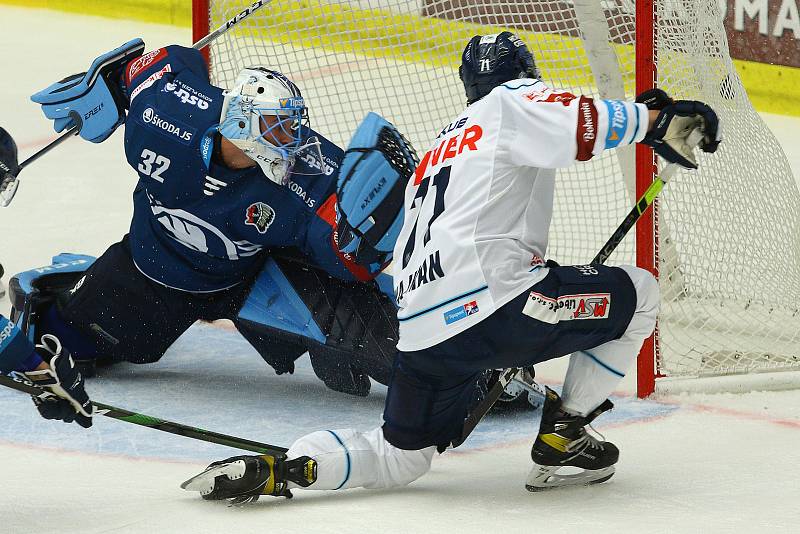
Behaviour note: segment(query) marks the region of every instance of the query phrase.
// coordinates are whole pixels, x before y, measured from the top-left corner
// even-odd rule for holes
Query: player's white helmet
[[[261,67],[251,67],[242,70],[231,89],[225,91],[219,130],[221,134],[244,152],[259,165],[267,177],[278,184],[285,185],[294,162],[295,155],[304,145],[303,135],[309,128],[308,112],[300,91],[297,86],[281,73]]]

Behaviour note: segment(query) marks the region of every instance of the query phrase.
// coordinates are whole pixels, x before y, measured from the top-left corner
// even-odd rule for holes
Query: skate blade
[[[602,469],[594,470],[584,470],[580,472],[567,474],[563,474],[557,473],[563,466],[544,466],[535,464],[527,480],[525,486],[527,490],[532,492],[548,490],[560,487],[575,486],[583,486],[601,483],[606,481],[612,477],[615,472],[615,466],[610,466]]]
[[[235,480],[244,476],[246,469],[245,461],[239,460],[234,462],[219,465],[211,466],[201,473],[187,480],[179,486],[186,491],[198,491],[202,495],[206,495],[214,489],[217,476],[226,476],[231,480]]]

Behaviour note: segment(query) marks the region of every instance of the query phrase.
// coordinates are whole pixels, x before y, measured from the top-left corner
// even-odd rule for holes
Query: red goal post
[[[275,0],[213,43],[207,53],[214,83],[227,87],[241,68],[262,63],[292,75],[308,99],[314,127],[342,146],[347,143],[352,129],[368,111],[378,111],[396,124],[419,149],[429,146],[436,131],[463,108],[464,96],[456,75],[461,50],[471,35],[511,29],[525,40],[550,85],[595,97],[632,99],[641,91],[657,85],[676,98],[706,101],[720,113],[724,140],[716,155],[699,155],[700,170],[676,174],[653,207],[609,259],[609,264],[634,263],[658,275],[663,298],[656,335],[645,343],[637,365],[638,395],[677,388],[746,389],[753,387],[797,387],[800,366],[800,213],[783,207],[800,205],[796,182],[779,144],[754,110],[732,62],[717,0]],[[592,257],[652,180],[657,167],[651,149],[641,146],[599,155],[590,161],[559,172],[548,256],[564,264],[580,264]],[[247,0],[193,0],[194,41],[247,6]]]

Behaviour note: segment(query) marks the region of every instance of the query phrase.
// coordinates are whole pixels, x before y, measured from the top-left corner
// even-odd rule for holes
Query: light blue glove
[[[86,73],[80,73],[68,77],[31,96],[31,100],[42,105],[42,110],[46,117],[54,121],[54,130],[59,132],[77,125],[80,129],[80,137],[97,144],[108,138],[125,119],[125,113],[128,103],[121,84],[121,71],[129,61],[142,55],[145,44],[138,38],[96,58]]]
[[[337,226],[340,250],[355,256],[356,262],[367,267],[373,272],[381,265],[391,260],[394,246],[403,224],[403,207],[405,186],[413,174],[419,161],[412,146],[393,125],[376,113],[370,112],[355,132],[345,154],[337,181]]]

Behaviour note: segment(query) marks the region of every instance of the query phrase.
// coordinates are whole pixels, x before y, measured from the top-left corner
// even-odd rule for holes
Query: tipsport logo
[[[628,124],[628,114],[624,103],[618,100],[604,100],[608,112],[609,126],[608,132],[606,138],[606,149],[613,148],[619,146],[627,130]]]
[[[279,98],[279,104],[281,109],[285,109],[300,108],[305,107],[304,100],[302,97],[290,97],[288,98]]]
[[[473,315],[479,312],[479,308],[476,301],[472,301],[445,312],[444,313],[444,319],[446,324],[448,325],[472,315]]]
[[[4,344],[9,338],[10,340],[15,324],[9,321],[6,325],[0,332],[0,345]]]

